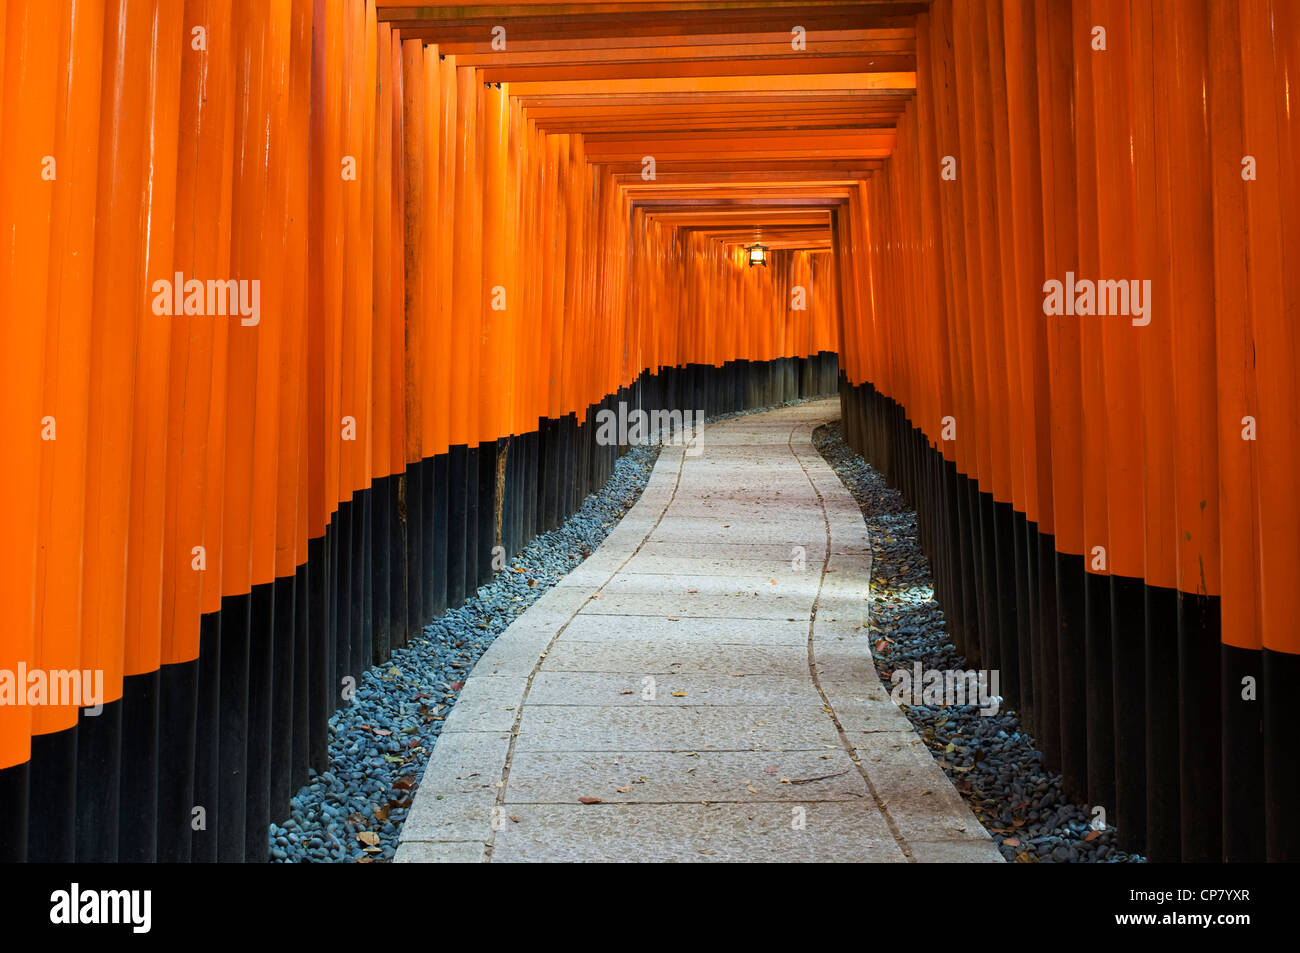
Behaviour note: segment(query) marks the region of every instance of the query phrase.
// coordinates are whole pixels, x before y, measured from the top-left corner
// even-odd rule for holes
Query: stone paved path
[[[864,628],[872,551],[857,504],[809,442],[812,430],[840,412],[833,399],[707,425],[698,448],[664,448],[644,494],[596,552],[516,620],[478,662],[445,724],[403,829],[396,861],[1001,861],[994,846],[878,681]]]

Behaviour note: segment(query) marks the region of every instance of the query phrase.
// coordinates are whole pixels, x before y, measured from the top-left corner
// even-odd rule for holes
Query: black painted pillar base
[[[1220,706],[1223,717],[1222,754],[1223,780],[1223,859],[1228,862],[1261,862],[1267,857],[1265,829],[1264,705],[1261,696],[1263,689],[1262,655],[1260,651],[1222,644],[1220,670]]]
[[[196,701],[194,789],[186,822],[190,840],[189,854],[191,861],[212,863],[218,860],[217,837],[220,767],[221,613],[213,612],[202,616],[200,622],[200,652],[198,664]]]
[[[446,591],[448,607],[458,607],[465,601],[467,589],[466,569],[469,564],[466,544],[468,520],[468,483],[469,449],[464,445],[454,445],[449,448],[448,457],[447,575]]]
[[[118,860],[120,806],[121,802],[120,781],[122,746],[122,701],[118,700],[104,705],[101,714],[90,716],[85,708],[80,712],[78,729],[76,862],[81,863],[112,863]]]
[[[28,784],[23,792],[28,808],[21,815],[25,821],[31,811],[26,840],[26,860],[33,863],[72,862],[75,858],[75,849],[78,729],[75,725],[67,730],[33,736]],[[21,861],[21,839],[11,842],[4,821],[0,821],[0,845],[0,860]],[[0,801],[7,814],[15,808],[5,794],[0,793]],[[22,773],[15,767],[0,773],[1,780],[11,773],[16,776]],[[0,780],[0,791],[6,781]]]
[[[1300,751],[1295,744],[1295,686],[1300,683],[1300,655],[1264,649],[1262,653],[1263,679],[1261,697],[1263,704],[1264,738],[1264,783],[1267,859],[1272,862],[1300,862],[1300,817],[1296,809],[1297,795],[1300,790]]]
[[[1143,580],[1113,575],[1110,581],[1111,642],[1114,675],[1112,683],[1115,750],[1115,804],[1109,820],[1117,829],[1117,843],[1122,850],[1141,853],[1145,850],[1146,830],[1146,755],[1145,600],[1145,584]]]
[[[1057,623],[1061,774],[1064,792],[1073,799],[1084,802],[1087,797],[1087,655],[1084,597],[1085,577],[1084,556],[1058,553],[1056,557],[1057,575]]]
[[[245,836],[244,859],[249,862],[264,862],[269,854],[267,831],[271,819],[270,809],[272,736],[273,673],[275,662],[275,595],[273,582],[252,586],[250,597],[250,625],[249,648],[248,721],[245,778]]]
[[[1181,859],[1179,731],[1177,592],[1170,588],[1146,586],[1145,641],[1147,835],[1146,856],[1157,862],[1176,862]]]
[[[248,790],[247,776],[248,762],[250,634],[252,594],[224,597],[222,601],[219,777],[217,812],[218,819],[217,838],[218,861],[230,863],[242,863],[245,855]]]
[[[1181,854],[1183,862],[1217,862],[1222,860],[1222,781],[1219,662],[1221,647],[1218,598],[1178,592],[1178,672],[1180,720],[1179,726],[1181,779]]]
[[[430,591],[430,611],[434,617],[442,615],[448,609],[448,530],[449,508],[449,454],[443,453],[435,456],[431,462],[431,475],[432,494],[428,501],[429,531],[431,542],[429,570],[432,576]]]
[[[1112,681],[1114,674],[1112,659],[1111,606],[1111,588],[1113,577],[1085,572],[1083,593],[1086,664],[1087,801],[1090,807],[1102,806],[1109,814],[1115,810],[1115,718]]]
[[[1036,681],[1037,742],[1047,768],[1059,772],[1061,763],[1061,729],[1060,662],[1058,588],[1058,569],[1054,534],[1043,534],[1038,538],[1037,553],[1038,613],[1041,644],[1039,652],[1040,656],[1041,678]]]
[[[0,804],[5,808],[0,813],[0,863],[19,863],[28,859],[31,761],[0,769]]]
[[[200,662],[196,660],[163,666],[160,683],[159,770],[157,782],[158,829],[157,858],[159,862],[170,863],[188,862],[191,858],[191,819],[194,802]]]

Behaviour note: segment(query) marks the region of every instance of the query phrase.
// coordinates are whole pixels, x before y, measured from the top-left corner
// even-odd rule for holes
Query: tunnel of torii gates
[[[1073,798],[1103,808],[1126,848],[1168,860],[1298,859],[1297,749],[1286,697],[1300,676],[1300,414],[1295,369],[1300,358],[1300,5],[1288,0],[939,0],[932,2],[534,2],[469,7],[432,0],[8,0],[0,6],[1,403],[9,423],[0,475],[0,690],[0,855],[33,860],[265,860],[268,826],[326,755],[327,723],[347,684],[491,577],[495,564],[574,512],[627,448],[597,437],[601,409],[727,412],[838,392],[848,439],[915,503],[949,631],[971,665],[991,669]]]

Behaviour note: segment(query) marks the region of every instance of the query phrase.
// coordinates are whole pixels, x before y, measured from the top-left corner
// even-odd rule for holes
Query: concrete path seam
[[[868,773],[847,735],[830,699],[823,689],[817,668],[814,641],[814,636],[826,572],[830,564],[832,552],[830,521],[826,513],[825,500],[802,460],[794,449],[793,442],[795,434],[806,428],[810,447],[813,427],[810,422],[798,421],[792,429],[787,445],[807,479],[821,506],[826,533],[826,549],[817,594],[813,603],[808,633],[808,658],[809,672],[814,685],[845,749],[862,777],[878,810],[884,819],[891,834],[909,863],[917,862],[910,847]]]
[[[527,700],[538,671],[561,636],[586,604],[591,601],[590,597],[573,610],[567,621],[556,629],[545,650],[540,654],[529,675],[512,726],[510,738],[498,788],[495,809],[498,813],[504,811],[506,791],[509,782],[510,770]],[[659,525],[675,499],[680,486],[686,455],[684,451],[678,457],[677,472],[672,491],[662,505],[654,523],[645,531],[641,540],[607,577],[604,582],[593,589],[593,594],[599,592],[640,552],[646,541]],[[495,844],[496,827],[494,823],[486,846],[484,863],[490,862]],[[631,516],[636,507],[635,505],[624,516]]]

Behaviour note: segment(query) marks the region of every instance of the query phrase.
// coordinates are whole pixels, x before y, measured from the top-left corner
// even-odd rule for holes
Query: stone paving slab
[[[623,752],[589,753],[577,756],[569,752],[518,752],[511,765],[511,803],[573,803],[581,797],[599,797],[603,803],[804,802],[808,800],[862,800],[871,797],[849,754],[842,749],[783,752]]]
[[[721,572],[683,572],[680,562],[672,571],[660,572],[645,571],[638,560],[635,569],[615,572],[602,587],[604,594],[676,591],[685,594],[732,595],[738,592],[787,594],[793,590],[812,599],[818,596],[821,585],[820,566],[799,571],[791,570],[789,566],[774,567],[765,572],[753,572],[740,574]]]
[[[792,551],[794,544],[778,543],[757,543],[720,545],[714,542],[686,540],[672,542],[650,539],[645,542],[637,552],[638,556],[662,556],[680,561],[688,559],[719,559],[770,560],[790,566],[796,555]],[[805,562],[809,565],[821,562],[827,550],[825,537],[819,537],[803,544]]]
[[[395,863],[481,863],[487,861],[484,852],[487,845],[484,840],[464,841],[459,842],[451,841],[436,842],[408,840],[400,841],[394,857]]]
[[[905,859],[882,816],[856,802],[812,801],[805,805],[776,804],[622,805],[514,805],[509,812],[519,821],[508,823],[496,836],[492,857],[494,862],[709,862],[899,862]]]
[[[651,704],[682,706],[742,706],[765,707],[786,702],[821,705],[822,698],[805,672],[800,675],[754,675],[743,677],[724,675],[649,674],[641,672],[621,673],[558,672],[541,670],[534,679],[528,701],[530,705],[605,705],[640,706]]]
[[[666,618],[703,618],[805,620],[809,618],[814,599],[810,593],[788,592],[767,593],[757,589],[738,590],[725,595],[691,594],[678,591],[617,593],[606,595],[583,606],[582,611],[587,614],[627,616],[662,616]]]
[[[640,640],[613,644],[560,640],[541,665],[539,672],[582,672],[641,673],[653,675],[704,674],[733,676],[777,675],[807,677],[806,631],[796,630],[797,638],[784,645],[752,644],[730,645],[725,652],[719,652],[719,646],[706,636],[702,642],[664,638],[651,644]]]
[[[692,553],[690,564],[699,575],[728,576],[746,580],[763,582],[775,575],[794,572],[792,560],[789,550],[784,550],[778,559],[767,556],[751,558]],[[681,573],[683,564],[681,552],[670,555],[649,555],[644,548],[637,556],[636,575],[653,574],[677,575]],[[562,581],[567,582],[574,572]],[[823,551],[819,550],[819,558]]]
[[[716,519],[705,519],[690,517],[663,521],[653,532],[650,539],[655,542],[676,543],[685,541],[707,545],[759,545],[782,546],[788,550],[795,545],[806,546],[815,543],[825,544],[825,527],[809,527],[806,522],[792,519],[774,520],[748,520],[723,523]]]
[[[593,751],[643,750],[647,751],[734,750],[792,750],[834,747],[841,742],[830,719],[816,717],[821,702],[795,706],[718,706],[651,704],[636,706],[526,705],[514,750]]]
[[[635,627],[628,627],[617,616],[579,615],[569,625],[564,634],[563,642],[580,642],[652,645],[667,640],[712,646],[724,644],[741,645],[797,645],[806,652],[808,625],[807,620],[749,619],[742,628],[733,619],[719,618],[669,619],[663,616],[637,618]]]
[[[663,449],[643,496],[592,555],[527,610],[496,640],[470,673],[433,752],[400,839],[397,862],[717,861],[880,862],[1001,862],[1001,856],[877,678],[867,631],[871,542],[856,504],[810,443],[813,428],[838,416],[838,401],[821,401],[707,425],[696,457],[677,447]]]

